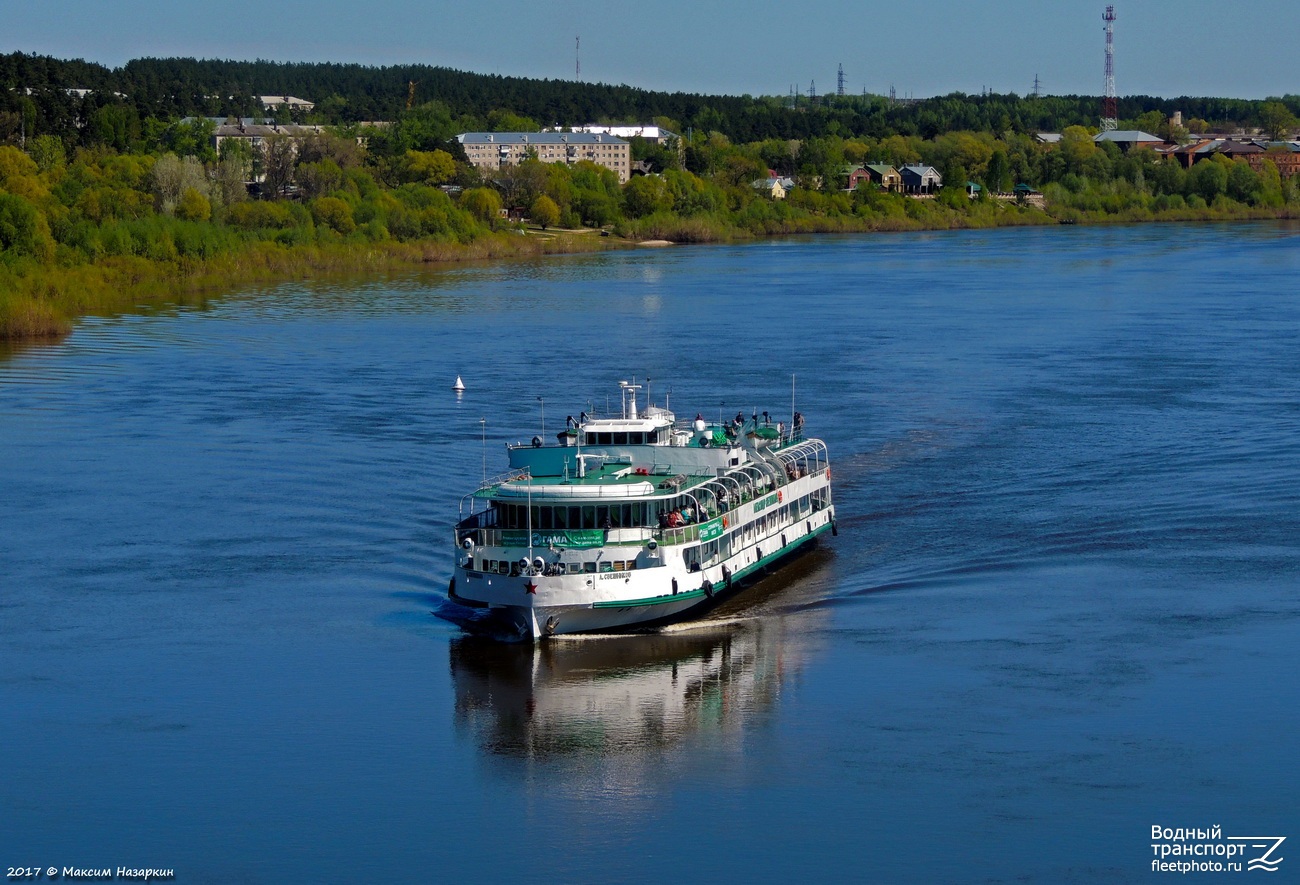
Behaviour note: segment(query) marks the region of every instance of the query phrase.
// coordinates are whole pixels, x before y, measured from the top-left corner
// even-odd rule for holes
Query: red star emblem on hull
[[[524,586],[526,594],[531,595],[535,595],[538,588],[537,584],[529,580]]]

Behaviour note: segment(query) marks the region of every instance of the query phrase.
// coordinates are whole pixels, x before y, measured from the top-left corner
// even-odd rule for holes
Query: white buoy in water
[[[460,375],[457,375],[454,385],[452,386],[452,390],[458,393],[463,393],[466,389]]]

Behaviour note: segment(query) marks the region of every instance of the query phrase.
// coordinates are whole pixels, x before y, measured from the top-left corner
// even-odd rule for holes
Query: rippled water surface
[[[1151,826],[1222,826],[1224,833],[1300,836],[1300,228],[1202,225],[825,238],[559,258],[332,286],[292,285],[228,296],[206,307],[82,323],[66,342],[0,356],[0,859],[5,865],[171,867],[188,882],[1145,881],[1152,878]],[[505,465],[503,447],[617,395],[616,380],[637,375],[680,412],[789,411],[793,374],[799,409],[832,449],[840,536],[715,612],[706,623],[647,636],[562,640],[537,648],[470,641],[434,617],[451,568],[450,532],[461,496]],[[1300,880],[1298,857],[1269,881]],[[459,373],[470,390],[459,402],[448,388]]]

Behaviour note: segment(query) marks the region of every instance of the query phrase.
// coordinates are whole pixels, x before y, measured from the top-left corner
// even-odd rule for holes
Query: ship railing
[[[482,483],[475,494],[480,494],[484,492],[495,488],[507,482],[527,480],[530,474],[529,470],[525,469],[512,469],[489,478]]]
[[[655,538],[661,545],[678,545],[693,542],[699,540],[700,524],[692,524],[686,526],[671,528],[659,529],[655,531]]]
[[[821,439],[808,438],[786,448],[778,450],[773,454],[784,466],[787,479],[792,480],[816,473],[830,465],[827,447]]]
[[[656,530],[649,527],[568,530],[564,529],[533,529],[532,534],[532,547],[566,549],[571,548],[588,548],[596,546],[644,545],[646,541],[656,537]],[[496,526],[484,527],[461,527],[457,533],[458,544],[463,544],[467,538],[476,546],[495,547],[528,547],[529,533],[527,529],[507,529]]]

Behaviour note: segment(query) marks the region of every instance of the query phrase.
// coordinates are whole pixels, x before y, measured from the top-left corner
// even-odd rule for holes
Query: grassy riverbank
[[[0,340],[23,341],[56,339],[70,332],[79,317],[111,315],[145,305],[181,303],[255,285],[368,272],[392,272],[438,264],[533,257],[634,247],[642,241],[661,240],[676,244],[734,242],[769,236],[822,233],[858,233],[1052,224],[1057,220],[1037,209],[991,205],[984,210],[954,211],[935,202],[895,199],[897,211],[834,214],[778,205],[762,207],[737,223],[736,219],[709,217],[679,217],[667,212],[617,223],[609,230],[566,231],[513,228],[507,232],[483,233],[466,243],[436,240],[405,242],[342,239],[324,244],[286,244],[276,241],[254,241],[213,256],[155,259],[137,254],[106,256],[92,262],[67,265],[47,264],[31,259],[0,263]]]
[[[990,202],[956,210],[935,201],[908,201],[896,212],[831,215],[776,211],[745,226],[709,218],[681,218],[665,213],[619,224],[610,236],[600,230],[488,233],[468,243],[429,242],[340,242],[324,245],[286,245],[275,242],[255,242],[231,252],[207,258],[156,260],[136,255],[106,257],[96,262],[69,266],[48,266],[32,260],[0,263],[0,340],[33,341],[57,339],[69,333],[80,316],[111,316],[146,305],[182,304],[251,286],[369,272],[388,273],[441,264],[537,257],[635,247],[640,241],[661,240],[677,244],[735,242],[767,236],[826,233],[861,233],[969,229],[1066,223],[1092,224],[1300,219],[1300,207],[1262,208],[1244,206],[1211,208],[1168,207],[1158,212],[1136,207],[1117,214],[1058,205],[1044,210]]]
[[[81,316],[107,316],[145,305],[184,303],[250,286],[369,272],[391,272],[429,265],[599,251],[619,245],[619,241],[597,236],[564,233],[550,236],[487,235],[468,244],[426,243],[381,243],[292,246],[264,242],[251,244],[237,251],[207,259],[158,261],[138,256],[111,256],[95,263],[67,267],[42,265],[34,261],[0,264],[0,340],[27,341],[57,339],[70,332]]]

